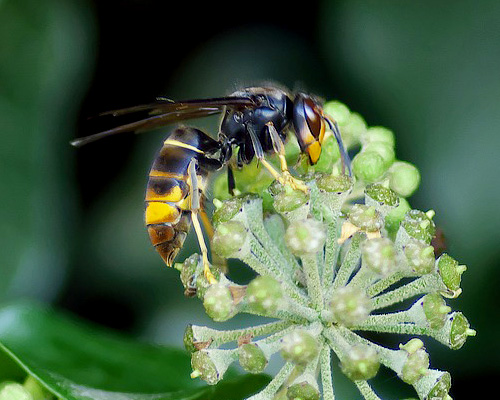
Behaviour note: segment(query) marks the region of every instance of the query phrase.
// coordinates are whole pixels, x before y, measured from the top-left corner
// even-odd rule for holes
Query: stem
[[[325,250],[324,267],[322,275],[322,281],[324,286],[330,286],[333,281],[333,278],[336,270],[338,257],[340,250],[341,246],[337,242],[338,238],[337,227],[337,223],[338,219],[327,224],[327,238],[325,246]]]
[[[202,326],[192,326],[193,331],[193,335],[196,341],[204,342],[211,341],[211,347],[217,347],[223,344],[236,341],[243,336],[250,335],[253,337],[268,335],[285,329],[291,326],[293,322],[280,320],[278,321],[236,330],[220,331],[215,329]]]
[[[349,248],[344,258],[337,274],[333,283],[333,290],[346,285],[353,272],[358,265],[359,264],[360,254],[361,253],[360,246],[362,235],[361,233],[357,233],[352,236]]]
[[[328,345],[324,345],[321,351],[320,358],[320,363],[322,384],[323,398],[325,400],[335,400],[335,395],[334,395],[332,374],[331,363],[331,351]]]
[[[389,287],[393,284],[405,277],[405,274],[401,271],[397,271],[397,272],[378,281],[369,287],[366,292],[368,296],[373,297],[377,295]]]
[[[322,309],[324,304],[323,298],[322,287],[318,267],[318,262],[316,254],[308,254],[301,257],[303,270],[305,274],[307,286],[308,293],[312,300],[314,307],[318,310]]]
[[[266,388],[257,394],[247,399],[248,400],[267,400],[272,399],[275,394],[277,393],[281,386],[287,379],[290,374],[294,368],[294,364],[287,362],[281,369],[277,374],[266,387]]]
[[[381,400],[381,398],[376,395],[376,394],[368,383],[367,381],[357,380],[359,381],[354,381],[354,382],[358,388],[358,389],[364,398],[366,400]]]

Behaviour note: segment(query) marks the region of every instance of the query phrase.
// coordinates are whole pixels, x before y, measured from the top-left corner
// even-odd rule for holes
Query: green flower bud
[[[247,233],[247,229],[241,222],[235,221],[228,221],[217,225],[212,241],[212,250],[221,257],[228,258],[233,258],[237,256],[246,243]]]
[[[354,381],[359,380],[367,380],[373,378],[378,372],[380,365],[379,357],[377,351],[372,347],[362,344],[358,344],[349,348],[349,349],[341,360],[341,366],[342,372],[352,380]]]
[[[191,360],[191,364],[193,371],[191,375],[192,379],[193,378],[199,377],[205,381],[210,385],[215,385],[222,377],[223,373],[219,373],[218,369],[216,365],[210,356],[208,351],[204,350],[196,352],[192,354]]]
[[[438,271],[446,287],[452,291],[457,293],[457,296],[461,291],[460,286],[462,273],[466,270],[466,265],[459,265],[458,261],[449,256],[448,254],[444,253],[439,258],[437,263]]]
[[[221,206],[216,209],[213,214],[212,219],[213,223],[215,227],[220,223],[226,222],[231,220],[237,213],[242,211],[242,207],[245,201],[245,197],[234,197],[230,199],[223,202]]]
[[[338,101],[329,101],[324,104],[323,109],[325,113],[333,117],[337,123],[341,126],[347,123],[351,113],[348,107],[344,104]]]
[[[0,385],[0,400],[33,400],[33,398],[29,391],[20,384],[15,382],[5,382]]]
[[[352,169],[354,174],[358,179],[363,181],[369,183],[375,182],[381,179],[387,169],[386,163],[383,157],[379,153],[374,151],[370,151],[364,152],[362,151],[355,156],[352,162]]]
[[[366,133],[367,127],[366,123],[362,116],[355,112],[351,112],[347,120],[343,123],[339,123],[342,138],[346,148],[349,148],[361,142],[361,137]]]
[[[329,304],[333,319],[338,323],[347,327],[359,324],[368,318],[372,308],[371,300],[361,288],[347,286],[340,288],[334,292],[330,301]]]
[[[400,197],[398,206],[390,210],[385,217],[385,227],[388,233],[391,238],[395,238],[397,232],[400,226],[400,224],[404,219],[407,212],[411,210],[410,206],[406,199]]]
[[[313,219],[305,219],[307,220],[293,222],[286,230],[285,239],[288,246],[294,255],[310,254],[315,253],[322,249],[326,238],[325,226],[320,222]]]
[[[425,316],[428,322],[430,327],[434,329],[441,329],[445,324],[448,313],[452,310],[448,305],[447,307],[445,300],[437,293],[431,293],[424,296],[423,301],[423,308]]]
[[[270,276],[258,276],[249,283],[246,293],[246,299],[250,309],[259,314],[264,315],[270,315],[275,313],[283,304],[283,291],[280,283]]]
[[[383,226],[383,220],[379,212],[375,208],[374,206],[368,206],[361,204],[354,204],[348,214],[348,219],[352,224],[361,229],[368,232],[374,232],[380,230]]]
[[[419,240],[411,239],[409,243],[405,247],[404,252],[409,266],[413,272],[419,275],[423,275],[428,274],[433,272],[435,268],[435,264],[434,247],[426,245]]]
[[[210,286],[206,291],[203,299],[203,303],[207,314],[215,321],[225,321],[234,316],[236,311],[232,295],[230,289],[225,285],[219,283]]]
[[[407,197],[411,195],[418,188],[420,181],[420,174],[417,168],[411,164],[406,162],[399,161],[393,164],[390,171],[390,178],[389,182],[390,188],[403,197]]]
[[[395,140],[394,133],[390,130],[384,127],[378,126],[374,126],[376,127],[371,127],[367,129],[365,133],[362,137],[363,144],[378,143],[382,143],[387,145],[394,149],[395,145]]]
[[[467,319],[463,314],[459,312],[455,312],[449,317],[452,319],[452,323],[450,333],[450,347],[455,350],[461,348],[464,344],[468,336],[475,336],[476,332],[475,330],[471,329],[469,323]]]
[[[382,276],[387,276],[393,273],[397,268],[396,251],[393,242],[387,238],[376,238],[365,241],[362,245],[362,254],[364,265],[374,272]]]
[[[401,225],[405,230],[409,236],[422,241],[429,244],[435,235],[435,225],[431,218],[425,213],[421,211],[417,210],[410,210],[405,216],[404,220],[402,221]]]
[[[424,349],[422,341],[419,339],[412,339],[405,345],[400,345],[400,349],[407,351],[408,356],[403,366],[399,377],[405,382],[412,385],[425,375],[426,375],[429,369],[429,355]]]
[[[429,370],[427,374],[417,381],[414,386],[421,399],[436,400],[452,400],[448,393],[451,387],[451,375],[447,372],[435,370]]]
[[[239,362],[243,369],[248,372],[254,374],[260,373],[264,370],[267,365],[268,361],[263,351],[259,348],[257,344],[251,343],[246,343],[239,347],[238,352]]]
[[[312,361],[317,355],[319,350],[319,346],[316,338],[306,331],[301,329],[297,329],[286,335],[282,340],[281,354],[284,359],[299,365],[304,365]]]
[[[29,374],[23,385],[25,389],[29,392],[33,400],[47,400],[55,398],[39,381]]]
[[[176,264],[176,268],[180,270],[180,278],[184,288],[186,294],[194,294],[197,292],[197,288],[195,280],[197,272],[200,268],[200,257],[198,254],[194,254],[189,257],[181,264]]]
[[[285,213],[293,211],[297,209],[302,206],[306,205],[310,199],[310,195],[305,193],[300,190],[295,190],[289,185],[282,185],[276,181],[270,186],[269,191],[273,197],[274,200],[273,205],[276,211],[280,213]]]
[[[379,204],[379,205],[383,205],[396,208],[399,204],[399,198],[395,192],[379,184],[371,184],[366,187],[365,192],[366,196],[371,200]]]
[[[288,400],[320,400],[320,394],[318,388],[314,386],[310,383],[305,381],[303,382],[294,384],[289,387],[286,394]]]
[[[327,192],[336,193],[341,193],[349,191],[353,185],[352,178],[347,175],[342,174],[338,175],[324,174],[318,174],[316,178],[316,184],[319,190]]]
[[[395,159],[395,152],[393,147],[383,142],[371,142],[363,147],[363,152],[374,152],[380,155],[384,162],[384,168],[387,169],[394,163]]]
[[[188,324],[185,330],[183,340],[184,346],[187,351],[191,353],[195,352],[197,349],[195,345],[193,344],[195,343],[193,330],[192,325],[193,324]]]

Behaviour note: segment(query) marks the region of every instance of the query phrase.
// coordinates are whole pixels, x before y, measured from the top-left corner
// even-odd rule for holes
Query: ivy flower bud
[[[279,309],[283,302],[283,292],[280,283],[270,276],[258,276],[249,283],[246,293],[246,299],[249,306],[252,310],[261,315],[269,315],[274,313]]]
[[[360,143],[362,135],[366,132],[367,128],[366,122],[362,116],[355,112],[351,112],[348,118],[344,123],[340,124],[343,141],[346,147],[349,148],[359,143]]]
[[[399,197],[394,191],[379,184],[371,184],[366,187],[365,192],[367,199],[366,203],[370,203],[368,202],[374,203],[380,206],[385,206],[393,208],[397,207],[399,204]],[[372,205],[374,204],[367,204]]]
[[[387,276],[394,272],[397,268],[396,253],[393,242],[387,238],[376,238],[365,241],[362,245],[362,258],[365,265],[374,272],[382,276]]]
[[[352,178],[347,175],[342,174],[338,175],[326,174],[318,174],[316,180],[316,184],[319,190],[331,193],[335,193],[340,194],[349,191],[352,187],[353,183]]]
[[[299,365],[305,365],[314,359],[317,355],[319,351],[319,346],[316,338],[306,331],[301,329],[297,329],[286,335],[282,340],[281,354],[284,359]]]
[[[407,197],[411,195],[418,188],[420,181],[420,174],[417,168],[413,165],[407,162],[402,162],[400,161],[393,164],[390,170],[390,177],[389,182],[390,188],[403,197]]]
[[[376,127],[371,127],[367,129],[365,133],[362,137],[363,144],[367,144],[376,142],[385,144],[393,148],[395,147],[395,138],[394,133],[390,130],[384,127],[378,126],[374,126]]]
[[[403,366],[399,376],[403,381],[409,384],[414,384],[422,377],[427,374],[429,367],[429,355],[424,349],[422,341],[419,339],[412,339],[405,345],[400,345],[400,348],[408,353],[408,356]]]
[[[433,329],[441,329],[445,324],[447,317],[448,313],[451,312],[451,308],[447,306],[445,300],[437,293],[431,293],[424,296],[422,304],[424,313],[429,325]]]
[[[15,382],[5,382],[0,385],[0,400],[31,400],[33,399],[29,391],[20,384]]]
[[[426,245],[419,240],[411,239],[405,247],[404,251],[408,264],[412,271],[418,275],[423,275],[428,274],[433,272],[435,268],[435,262],[434,247]]]
[[[236,310],[230,289],[225,285],[219,283],[210,286],[206,291],[203,300],[203,304],[208,315],[215,321],[225,321],[234,316]]]
[[[405,230],[410,237],[417,239],[429,244],[435,235],[435,225],[431,218],[425,213],[421,211],[417,210],[411,210],[407,212],[404,219],[401,223],[401,225]]]
[[[324,245],[326,237],[325,226],[320,222],[310,218],[305,220],[293,222],[286,230],[285,239],[288,246],[294,255],[313,254],[320,250]]]
[[[379,212],[375,208],[374,206],[369,206],[361,204],[354,204],[349,212],[348,216],[348,220],[354,225],[362,230],[369,232],[373,232],[378,231],[383,227],[383,220]]]
[[[287,390],[286,396],[288,400],[320,400],[320,394],[318,388],[312,385],[311,383],[304,381],[304,382],[292,384]]]
[[[463,346],[468,336],[475,336],[476,331],[470,328],[470,325],[467,319],[463,314],[459,312],[455,312],[449,317],[452,320],[451,324],[450,335],[449,340],[450,348],[456,350]]]
[[[205,381],[210,385],[215,385],[223,376],[231,361],[226,353],[230,350],[201,350],[192,354],[191,359],[191,364],[193,371],[191,374],[191,378],[199,377]]]
[[[219,223],[227,222],[231,220],[238,212],[242,211],[242,207],[245,200],[243,197],[233,197],[223,202],[222,205],[215,210],[212,217],[213,223],[216,228]]]
[[[235,221],[230,221],[218,224],[212,240],[212,250],[221,257],[228,258],[236,257],[242,249],[246,243],[247,233],[247,229],[241,222]]]
[[[352,162],[352,169],[354,174],[358,179],[363,181],[369,183],[375,182],[381,178],[387,169],[386,161],[384,159],[378,152],[374,151],[362,151],[355,156]]]
[[[395,159],[395,152],[393,147],[383,142],[371,142],[363,147],[363,152],[374,152],[378,154],[382,157],[384,164],[384,168],[387,169],[394,163]]]
[[[359,380],[367,380],[373,378],[378,372],[380,365],[379,357],[377,351],[373,348],[367,345],[361,344],[356,344],[348,349],[341,361],[341,366],[342,372],[352,380],[354,381]]]
[[[300,207],[306,205],[310,199],[310,195],[305,193],[300,190],[295,190],[289,185],[282,185],[276,181],[269,187],[269,191],[273,197],[273,203],[274,209],[278,212],[282,214],[291,212],[296,210]]]
[[[391,238],[395,238],[397,232],[400,226],[400,224],[404,219],[407,212],[411,210],[411,208],[408,202],[404,197],[400,197],[398,206],[390,210],[385,217],[385,227],[387,231]]]
[[[459,265],[458,261],[449,256],[448,254],[444,253],[439,258],[437,262],[438,271],[446,287],[450,290],[455,293],[454,297],[458,296],[461,292],[460,284],[461,278],[462,273],[466,271],[466,265]]]
[[[329,303],[330,308],[334,321],[347,327],[359,324],[365,320],[370,314],[372,307],[371,301],[364,291],[359,288],[346,286],[338,289],[334,292]]]
[[[447,372],[435,370],[429,370],[426,375],[417,381],[414,385],[420,399],[445,400],[452,400],[448,393],[451,387],[451,375]]]
[[[260,373],[264,370],[267,365],[268,361],[264,353],[257,344],[253,343],[246,343],[238,348],[238,354],[239,362],[242,368],[249,373],[256,374]]]

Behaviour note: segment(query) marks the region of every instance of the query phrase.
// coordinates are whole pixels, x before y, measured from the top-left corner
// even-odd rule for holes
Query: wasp
[[[209,220],[203,210],[204,196],[208,178],[211,173],[227,165],[229,189],[232,194],[236,186],[230,162],[235,151],[236,166],[240,168],[249,163],[255,158],[281,183],[306,192],[308,188],[302,181],[292,176],[287,165],[284,146],[289,130],[295,134],[302,153],[306,155],[311,165],[318,161],[327,126],[334,135],[340,150],[343,173],[351,174],[350,160],[342,141],[338,125],[335,120],[323,111],[322,103],[317,97],[301,92],[293,93],[273,85],[244,88],[224,97],[182,101],[176,101],[160,98],[152,103],[111,111],[101,114],[117,117],[130,114],[137,115],[133,121],[71,142],[75,146],[80,146],[102,138],[125,132],[140,132],[158,128],[171,123],[218,114],[222,114],[217,140],[202,131],[192,127],[179,126],[165,140],[151,167],[145,198],[145,222],[151,242],[168,266],[172,266],[176,256],[182,245],[192,224],[196,233],[202,255],[205,276],[210,283],[217,282],[209,267],[208,254],[200,222]],[[267,161],[265,155],[276,153],[280,162],[280,171]]]

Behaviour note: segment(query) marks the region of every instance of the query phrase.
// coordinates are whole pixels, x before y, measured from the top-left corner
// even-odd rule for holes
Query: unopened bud
[[[417,168],[413,165],[407,162],[400,161],[393,164],[390,170],[390,178],[389,182],[390,188],[403,197],[407,197],[411,195],[418,188],[420,181],[420,174]]]
[[[204,296],[203,303],[207,314],[215,321],[225,321],[235,315],[235,307],[232,295],[230,289],[225,285],[219,283],[210,286],[206,291]]]
[[[371,142],[363,147],[363,152],[374,152],[378,154],[382,157],[384,164],[384,168],[387,169],[394,163],[395,159],[395,152],[393,147],[383,142]]]
[[[379,357],[377,351],[372,347],[362,344],[358,344],[349,348],[349,349],[341,360],[341,366],[342,372],[354,381],[359,380],[367,380],[373,378],[378,372],[380,365]]]
[[[323,247],[326,237],[325,226],[320,222],[313,219],[308,219],[301,221],[297,221],[291,224],[286,230],[285,239],[288,246],[294,255],[310,254],[315,253]]]
[[[347,327],[359,324],[368,318],[372,308],[371,300],[361,288],[347,286],[337,289],[333,294],[329,304],[333,319],[338,323]]]
[[[425,316],[428,322],[430,327],[434,329],[441,329],[445,324],[447,316],[451,309],[448,305],[447,307],[445,300],[437,293],[431,293],[424,296],[423,301],[423,308]]]
[[[400,345],[400,349],[407,351],[408,356],[403,366],[399,377],[405,382],[409,384],[413,384],[419,380],[422,377],[427,374],[429,367],[429,355],[424,349],[422,341],[419,339],[412,339],[405,345]]]
[[[241,222],[235,221],[230,221],[218,224],[212,242],[212,250],[221,257],[228,258],[236,257],[246,243],[247,233],[247,229]]]
[[[457,261],[447,254],[445,253],[439,257],[437,265],[439,274],[447,288],[453,292],[457,293],[461,292],[460,286],[461,280],[461,276],[466,269],[466,265],[459,265],[458,261]]]
[[[5,382],[0,385],[0,400],[33,400],[33,398],[27,389],[20,384],[15,382]]]
[[[369,232],[373,232],[378,231],[383,227],[383,220],[379,212],[375,208],[374,206],[368,206],[361,204],[354,204],[348,214],[348,220],[354,225],[362,230]]]
[[[246,293],[246,299],[251,310],[252,310],[262,315],[274,314],[281,306],[283,302],[283,291],[280,283],[270,276],[258,276],[249,283]]]
[[[362,254],[364,265],[374,272],[382,276],[387,276],[395,272],[397,265],[395,248],[393,242],[387,238],[376,238],[365,241],[362,245]]]
[[[246,343],[238,348],[238,352],[239,362],[243,369],[248,372],[254,374],[260,373],[264,370],[267,365],[268,361],[264,353],[257,344],[251,343]]]
[[[376,127],[371,127],[367,129],[365,133],[362,137],[363,144],[367,144],[376,142],[379,143],[384,143],[394,149],[395,143],[395,138],[394,133],[390,130],[384,127],[378,126],[374,126]]]
[[[274,198],[273,205],[276,211],[280,213],[286,213],[291,212],[296,210],[300,207],[306,205],[310,199],[310,195],[300,190],[295,190],[289,185],[282,185],[276,181],[269,187],[269,191]]]
[[[281,355],[286,360],[299,365],[304,365],[310,362],[317,356],[319,349],[317,339],[305,330],[297,329],[285,336],[282,341]]]
[[[357,178],[365,182],[370,183],[375,182],[381,179],[387,169],[386,163],[383,157],[378,153],[374,151],[370,151],[364,152],[362,151],[355,156],[352,162],[352,168],[354,173]]]
[[[435,261],[434,248],[429,245],[429,246],[420,241],[415,239],[411,239],[409,243],[405,247],[404,252],[409,266],[413,272],[419,275],[423,275],[428,274],[433,272],[435,267]]]
[[[243,197],[234,197],[230,199],[223,202],[221,206],[214,211],[212,218],[214,226],[216,226],[220,223],[226,222],[231,220],[238,212],[242,211],[242,207],[245,200]]]
[[[287,400],[320,400],[320,394],[318,388],[312,385],[311,383],[304,381],[305,382],[296,383],[290,386],[287,390]]]
[[[434,222],[428,217],[426,213],[418,210],[411,210],[406,213],[405,217],[401,224],[409,236],[422,241],[429,244],[435,235],[435,230],[436,230]]]

